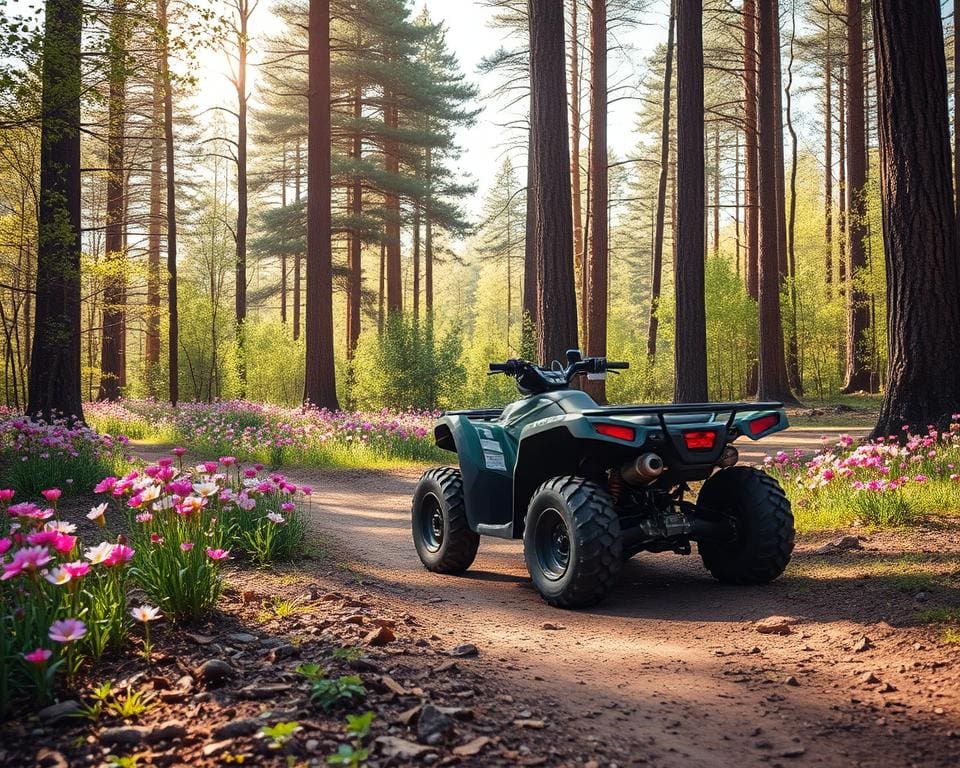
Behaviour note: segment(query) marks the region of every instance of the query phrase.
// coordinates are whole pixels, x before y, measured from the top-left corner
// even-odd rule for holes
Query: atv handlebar
[[[600,374],[610,371],[624,370],[629,368],[629,362],[608,361],[605,357],[595,357],[581,358],[578,350],[571,350],[567,352],[568,364],[566,368],[545,369],[531,362],[518,359],[507,360],[503,363],[489,363],[489,375],[502,373],[516,377],[518,386],[523,391],[536,393],[567,388],[576,376],[588,374]]]

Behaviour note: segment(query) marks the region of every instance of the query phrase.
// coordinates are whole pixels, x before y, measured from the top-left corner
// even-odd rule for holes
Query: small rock
[[[107,728],[101,731],[99,735],[99,739],[100,743],[110,746],[136,746],[142,743],[150,733],[150,729],[142,726],[120,726]]]
[[[914,596],[914,601],[922,603],[927,602],[928,596],[926,592],[921,591]]]
[[[870,639],[866,636],[862,636],[852,647],[853,652],[859,653],[871,649],[873,645]]]
[[[446,739],[453,732],[453,719],[442,712],[432,704],[426,704],[421,710],[417,724],[417,733],[418,741],[424,744],[435,745]]]
[[[493,741],[488,737],[480,736],[462,745],[456,747],[452,750],[453,754],[464,757],[475,756],[482,752],[483,748]]]
[[[416,721],[422,708],[421,705],[418,705],[408,709],[396,716],[394,722],[404,726],[409,726]]]
[[[880,683],[880,679],[872,672],[869,671],[864,673],[860,676],[860,681],[865,684],[875,684]]]
[[[448,655],[457,658],[473,657],[478,655],[479,651],[475,645],[471,643],[465,643],[456,646],[448,652]]]
[[[541,629],[551,631],[557,631],[565,629],[565,627],[561,625],[549,622],[545,622],[541,625]]]
[[[208,645],[213,642],[214,638],[209,636],[196,633],[188,632],[184,635],[199,645]]]
[[[185,726],[179,721],[168,721],[153,728],[147,737],[147,741],[152,743],[167,742],[179,739],[185,738],[188,732]]]
[[[404,696],[411,694],[406,688],[391,677],[387,675],[383,675],[381,678],[381,682],[387,690],[397,695]]]
[[[386,645],[396,640],[396,635],[389,627],[381,626],[374,629],[365,636],[363,642],[367,645],[376,647]]]
[[[257,642],[259,638],[249,633],[232,633],[227,635],[227,639],[235,643],[242,644],[251,644]]]
[[[46,724],[53,724],[69,717],[79,710],[81,705],[76,701],[71,699],[60,702],[41,709],[38,713],[38,718]]]
[[[888,682],[884,682],[877,690],[881,693],[885,693],[896,692],[897,688]]]
[[[857,550],[864,549],[858,537],[854,535],[848,535],[843,537],[832,545],[839,550]]]
[[[431,747],[421,745],[398,737],[390,736],[381,736],[376,739],[376,743],[378,744],[383,755],[389,758],[397,758],[401,760],[416,760],[430,751]]]
[[[275,662],[290,658],[298,657],[300,652],[299,649],[288,643],[284,643],[271,649],[268,654],[268,658],[271,662]]]
[[[798,619],[794,617],[784,616],[772,616],[755,623],[756,631],[762,634],[768,634],[787,635],[792,633],[792,625],[798,623]]]
[[[798,680],[795,676],[791,675],[784,680],[784,682],[786,685],[795,687],[800,685]]]
[[[345,624],[361,625],[365,623],[365,616],[358,614],[352,615],[345,618],[341,621]]]
[[[535,730],[543,730],[546,726],[546,722],[541,719],[516,719],[512,722],[514,726],[522,728],[527,728]]]
[[[69,768],[69,764],[63,754],[58,751],[50,749],[46,747],[41,747],[38,751],[35,757],[36,765],[40,768]]]
[[[233,739],[225,739],[217,742],[204,745],[202,749],[202,753],[204,757],[210,757],[216,755],[225,751],[233,745]]]
[[[813,555],[828,555],[835,554],[838,550],[832,543],[828,543],[814,550]]]
[[[781,751],[780,756],[787,758],[792,758],[799,757],[805,754],[806,751],[804,747],[792,747],[785,750]]]
[[[258,700],[282,697],[293,689],[293,685],[282,683],[256,683],[244,687],[240,689],[239,694],[245,698]]]
[[[197,667],[194,671],[194,676],[202,680],[209,685],[215,686],[220,684],[234,675],[234,669],[225,661],[221,659],[209,659]]]
[[[255,719],[249,718],[242,718],[227,722],[213,729],[212,734],[214,738],[223,739],[229,739],[251,735],[261,728],[262,723]]]
[[[457,662],[452,660],[448,660],[433,669],[433,673],[441,673],[453,671],[457,671],[458,667]]]
[[[258,595],[255,591],[251,590],[245,590],[242,594],[242,602],[244,605],[260,601]]]

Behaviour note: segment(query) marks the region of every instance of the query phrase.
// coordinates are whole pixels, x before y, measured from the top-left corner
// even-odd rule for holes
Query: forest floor
[[[573,612],[551,609],[541,601],[528,580],[519,543],[484,538],[475,566],[463,577],[438,576],[422,569],[409,536],[409,503],[419,471],[286,471],[291,480],[314,485],[308,512],[314,549],[301,562],[264,571],[232,570],[218,620],[183,633],[157,626],[158,659],[152,675],[137,674],[132,683],[154,688],[165,703],[129,728],[121,722],[24,724],[22,733],[0,734],[0,764],[97,765],[123,755],[140,754],[144,765],[284,764],[286,759],[320,761],[343,743],[342,714],[329,716],[307,706],[305,683],[293,671],[299,662],[320,661],[335,675],[359,673],[370,691],[366,700],[346,711],[374,710],[370,765],[704,766],[955,766],[960,735],[960,634],[951,628],[960,617],[960,520],[934,519],[923,527],[886,531],[835,531],[799,535],[794,559],[783,578],[764,588],[733,588],[714,583],[695,556],[639,555],[624,567],[619,585],[599,608]],[[743,452],[744,461],[758,461],[767,451],[819,448],[822,429],[796,430]],[[258,735],[261,725],[297,721],[302,730],[280,750]],[[223,679],[206,679],[198,667],[212,659],[226,660],[231,670]],[[363,647],[362,659],[332,658],[336,647]],[[858,536],[841,547],[825,546],[847,534]],[[120,662],[109,674],[122,681],[126,664]],[[53,751],[36,758],[38,745]]]

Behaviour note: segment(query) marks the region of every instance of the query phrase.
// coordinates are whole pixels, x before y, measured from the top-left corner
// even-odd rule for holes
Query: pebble
[[[234,675],[234,668],[224,660],[214,658],[206,661],[196,668],[193,675],[210,685],[218,685]]]

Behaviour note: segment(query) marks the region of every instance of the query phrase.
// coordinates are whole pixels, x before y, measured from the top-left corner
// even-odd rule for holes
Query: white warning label
[[[504,456],[502,453],[497,453],[485,451],[484,456],[485,464],[488,469],[501,470],[505,470],[506,466]]]
[[[481,439],[480,442],[482,448],[486,451],[496,452],[501,453],[503,452],[501,445],[497,441],[493,440],[485,439]]]

